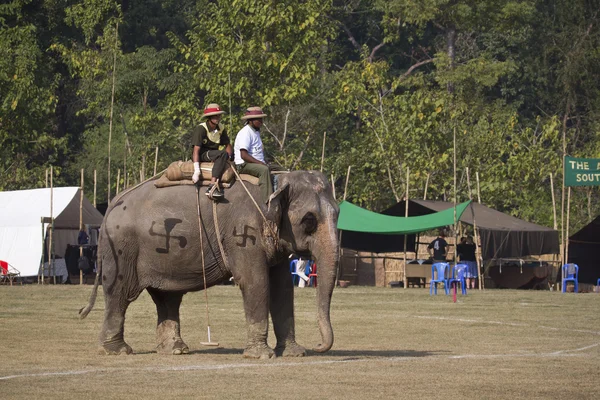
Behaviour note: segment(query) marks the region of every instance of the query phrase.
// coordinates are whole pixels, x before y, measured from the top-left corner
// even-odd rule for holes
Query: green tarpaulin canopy
[[[340,212],[338,220],[338,229],[347,231],[366,232],[384,234],[412,234],[454,224],[454,207],[435,213],[421,216],[407,217],[398,217],[385,215],[366,210],[344,200],[340,205]],[[462,214],[471,201],[467,201],[456,205],[456,219],[459,220]]]

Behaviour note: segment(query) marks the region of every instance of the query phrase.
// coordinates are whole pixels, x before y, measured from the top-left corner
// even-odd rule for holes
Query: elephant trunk
[[[326,352],[331,349],[334,339],[333,330],[331,325],[330,314],[331,297],[334,289],[338,267],[339,251],[337,235],[337,229],[333,228],[334,232],[330,231],[329,233],[332,237],[322,241],[318,241],[318,248],[313,252],[317,265],[318,282],[317,289],[317,319],[322,339],[322,343],[315,347],[313,350],[320,353]]]

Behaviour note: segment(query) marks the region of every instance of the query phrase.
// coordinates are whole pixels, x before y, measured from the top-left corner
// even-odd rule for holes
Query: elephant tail
[[[102,269],[102,259],[100,256],[98,259],[98,266],[94,284],[87,306],[84,307],[79,310],[79,315],[80,319],[84,319],[89,313],[93,308],[96,300],[98,287],[99,286]]]

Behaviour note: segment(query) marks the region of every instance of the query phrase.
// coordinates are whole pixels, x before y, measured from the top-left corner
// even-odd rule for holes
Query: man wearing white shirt
[[[238,133],[235,140],[234,149],[235,162],[238,172],[255,176],[259,178],[259,184],[264,202],[266,202],[273,191],[269,168],[265,161],[263,144],[260,135],[260,129],[263,123],[263,118],[267,116],[260,107],[251,107],[246,110],[245,114],[241,119],[247,122],[245,125]]]

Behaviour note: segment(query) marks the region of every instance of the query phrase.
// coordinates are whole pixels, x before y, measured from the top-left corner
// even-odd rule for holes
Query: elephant
[[[151,180],[119,194],[111,203],[105,215],[99,234],[97,275],[88,304],[78,312],[83,319],[93,308],[100,280],[103,288],[105,304],[104,321],[99,337],[102,354],[132,353],[132,348],[124,341],[124,322],[127,308],[144,290],[148,291],[156,306],[158,317],[156,332],[157,352],[168,354],[187,354],[190,350],[181,337],[179,311],[184,293],[206,289],[232,277],[241,289],[246,320],[247,336],[243,357],[266,359],[278,356],[305,356],[307,350],[296,342],[295,333],[293,285],[288,265],[290,253],[312,259],[318,264],[317,317],[322,343],[315,346],[312,351],[322,353],[331,349],[334,339],[330,316],[330,307],[339,261],[339,246],[337,224],[339,210],[330,184],[322,173],[315,171],[296,171],[276,175],[277,189],[263,205],[258,186],[236,181],[225,193],[226,199],[215,204],[190,184],[157,189]],[[270,314],[276,339],[276,346],[273,350],[267,343]]]

